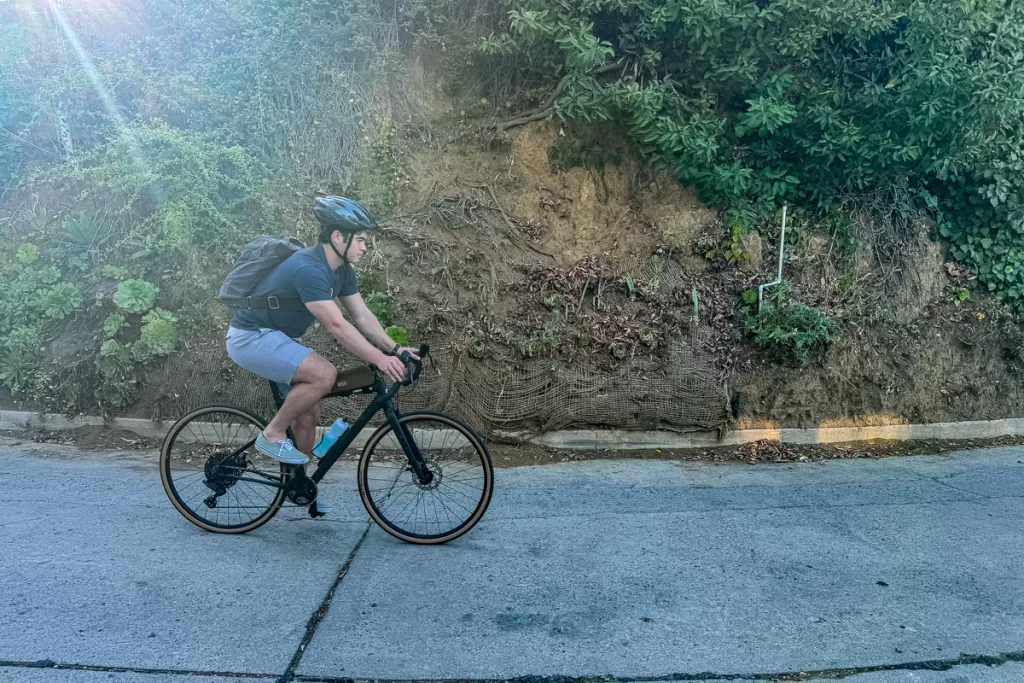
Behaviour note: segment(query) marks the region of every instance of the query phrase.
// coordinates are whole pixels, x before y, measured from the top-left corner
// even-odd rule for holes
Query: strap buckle
[[[267,296],[268,305],[270,309],[275,310],[280,309],[280,304],[277,296]]]
[[[245,304],[247,309],[251,310],[252,309],[251,300],[252,296],[246,296],[244,299]]]

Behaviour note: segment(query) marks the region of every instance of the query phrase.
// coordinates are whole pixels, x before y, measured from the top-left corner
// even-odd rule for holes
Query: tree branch
[[[489,193],[495,205],[495,208],[503,218],[507,228],[505,234],[514,245],[524,249],[529,249],[539,254],[555,259],[554,255],[548,252],[544,251],[533,245],[522,237],[519,231],[514,225],[499,201],[493,188],[490,184],[477,184],[465,183],[465,186],[481,189],[486,189]]]
[[[571,74],[566,74],[559,82],[546,99],[542,105],[512,120],[495,124],[495,129],[500,133],[510,128],[546,118],[553,112],[553,104],[562,93],[567,84]],[[594,76],[615,70],[624,64],[625,60],[621,59],[595,68],[588,72],[588,75]]]

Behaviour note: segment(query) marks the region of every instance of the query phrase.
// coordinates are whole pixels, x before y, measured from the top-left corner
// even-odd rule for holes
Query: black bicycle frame
[[[396,382],[389,390],[378,374],[371,391],[377,395],[360,416],[331,447],[326,455],[322,457],[316,470],[309,478],[318,484],[346,450],[351,445],[377,412],[383,410],[386,418],[407,457],[414,472],[420,482],[425,485],[432,481],[433,476],[427,467],[414,441],[406,428],[400,421],[401,414],[395,406],[393,399],[404,384]],[[371,389],[365,388],[352,391],[338,391],[329,393],[323,398],[340,397],[370,393]],[[271,381],[271,386],[275,401],[279,409],[283,402],[276,386]],[[293,476],[304,477],[304,470],[301,466],[296,468]],[[294,440],[294,434],[289,426],[287,435]]]

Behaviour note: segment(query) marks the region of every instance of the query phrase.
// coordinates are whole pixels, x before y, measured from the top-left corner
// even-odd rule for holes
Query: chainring
[[[315,482],[311,479],[305,476],[293,476],[290,472],[286,472],[285,476],[286,484],[286,495],[289,501],[296,505],[301,506],[309,505],[317,498],[317,487]]]

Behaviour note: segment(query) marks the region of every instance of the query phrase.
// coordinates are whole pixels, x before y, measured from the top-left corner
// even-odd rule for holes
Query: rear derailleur
[[[226,494],[228,490],[234,486],[239,475],[244,472],[246,465],[246,460],[244,452],[221,452],[215,454],[208,459],[204,467],[204,485],[214,492],[203,501],[208,508],[216,508],[220,497]]]

